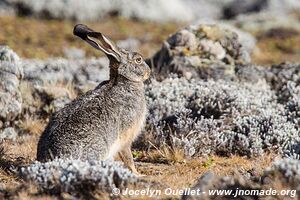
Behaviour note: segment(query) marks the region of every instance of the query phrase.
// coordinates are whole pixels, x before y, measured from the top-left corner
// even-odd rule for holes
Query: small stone
[[[218,59],[221,60],[225,57],[226,53],[224,49],[220,44],[219,42],[214,42],[210,40],[206,40],[204,39],[200,41],[200,44],[205,52],[207,52],[213,55]]]
[[[250,48],[245,49],[242,45],[237,34],[229,29],[216,25],[201,24],[199,25],[190,26],[174,34],[167,39],[162,47],[151,59],[147,60],[147,63],[153,66],[155,76],[159,79],[163,79],[167,77],[172,73],[182,76],[191,78],[210,79],[230,79],[235,76],[234,67],[241,64],[246,64],[250,62],[249,52]]]

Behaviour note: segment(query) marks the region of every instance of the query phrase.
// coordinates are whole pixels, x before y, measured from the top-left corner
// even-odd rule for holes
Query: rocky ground
[[[204,190],[217,189],[287,189],[299,192],[300,174],[299,147],[300,54],[298,43],[300,39],[300,16],[297,10],[298,3],[291,0],[281,7],[275,1],[246,1],[253,2],[248,4],[241,1],[230,1],[220,4],[215,0],[205,4],[210,11],[210,20],[204,20],[197,15],[180,15],[186,19],[181,21],[171,14],[163,16],[150,12],[148,16],[132,12],[132,5],[120,6],[118,0],[107,4],[101,16],[91,12],[87,15],[79,15],[71,1],[62,1],[69,5],[68,12],[63,12],[59,9],[63,4],[59,0],[52,3],[16,0],[12,1],[0,1],[1,8],[5,15],[0,17],[0,69],[0,136],[1,140],[0,157],[0,197],[6,199],[71,199],[76,198],[99,199],[107,198],[118,199],[130,199],[130,196],[119,197],[110,194],[114,188],[157,189],[171,188],[176,189],[191,188]],[[106,33],[121,47],[141,52],[152,69],[152,78],[145,83],[146,96],[149,112],[146,123],[141,135],[133,145],[133,151],[138,171],[145,177],[137,177],[119,163],[106,161],[84,162],[73,160],[57,160],[44,164],[35,162],[36,146],[39,137],[52,114],[79,95],[93,88],[108,77],[107,59],[71,34],[75,20],[91,20],[86,23],[94,29]],[[232,196],[185,196],[178,195],[154,197],[164,199],[232,199]],[[241,196],[236,199],[298,199],[299,194],[292,195],[262,196],[257,195]],[[191,0],[184,4],[179,0],[173,4],[179,13],[190,9]],[[86,4],[98,5],[89,0]],[[141,10],[143,5],[136,4]],[[160,9],[167,9],[162,5]],[[102,21],[92,22],[96,19]],[[281,15],[276,14],[279,10]]]

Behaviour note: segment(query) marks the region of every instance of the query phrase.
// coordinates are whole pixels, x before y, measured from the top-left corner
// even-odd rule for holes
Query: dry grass
[[[72,35],[73,28],[76,23],[77,22],[52,20],[42,20],[29,18],[13,17],[2,17],[0,19],[0,25],[1,29],[0,34],[0,44],[4,44],[9,46],[18,53],[21,57],[30,58],[43,58],[64,56],[63,49],[70,47],[75,47],[84,49],[87,56],[98,56],[102,54],[85,44],[76,37]],[[138,50],[146,57],[152,55],[161,45],[161,43],[169,34],[174,32],[185,25],[174,24],[174,23],[161,25],[161,24],[150,23],[128,20],[121,18],[111,18],[104,21],[94,23],[86,22],[78,22],[81,23],[85,23],[94,29],[102,32],[114,40],[121,40],[130,37],[136,38],[141,41],[141,48]]]
[[[0,25],[1,29],[0,36],[0,44],[9,46],[22,57],[27,58],[40,58],[57,57],[64,56],[64,49],[74,47],[83,49],[86,53],[87,57],[103,55],[100,52],[87,45],[71,34],[73,27],[76,23],[71,21],[45,20],[41,20],[29,18],[11,17],[0,17]],[[176,24],[172,23],[166,24],[147,23],[119,18],[112,18],[104,21],[96,22],[92,23],[88,22],[79,22],[85,23],[94,29],[101,31],[114,40],[121,40],[130,37],[137,38],[141,43],[139,51],[146,57],[152,56],[161,46],[162,41],[167,38],[169,34],[172,34],[187,24]],[[300,62],[300,52],[299,45],[294,45],[300,43],[300,38],[299,34],[290,35],[289,37],[277,38],[272,36],[268,37],[261,37],[263,33],[256,33],[258,39],[257,46],[260,50],[253,54],[253,61],[258,64],[271,64],[278,63],[289,60],[289,61]],[[282,32],[287,32],[290,30],[286,30]]]
[[[257,36],[258,39],[257,46],[260,50],[253,54],[253,62],[260,64],[274,64],[283,62],[287,61],[294,62],[300,62],[300,46],[295,44],[300,44],[300,36],[298,31],[291,29],[277,28],[279,29],[272,29],[266,33],[258,33]]]
[[[38,119],[34,119],[30,117],[27,117],[29,118],[25,118],[22,122],[21,120],[19,127],[26,132],[35,135],[40,135],[44,129],[46,125],[46,122],[42,120]]]
[[[149,154],[145,157],[150,161],[156,163],[180,163],[185,162],[185,158],[184,151],[183,149],[173,148],[167,145],[165,145],[162,147],[159,148],[155,147],[152,143],[152,145],[155,149],[155,151],[151,151],[146,154]]]
[[[250,159],[246,157],[234,156],[228,157],[212,156],[204,158],[197,158],[186,160],[183,162],[176,162],[166,163],[157,163],[153,159],[151,163],[142,162],[138,162],[138,171],[142,174],[147,175],[147,179],[158,182],[163,183],[168,187],[181,189],[187,187],[191,187],[197,180],[202,175],[206,172],[210,171],[218,175],[225,176],[233,175],[237,173],[244,174],[250,171],[254,170],[258,175],[262,173],[264,169],[271,165],[276,155],[269,155],[265,155],[262,157],[252,158]],[[160,155],[162,154],[159,152],[150,152],[149,157],[153,156],[153,154]]]
[[[13,17],[0,17],[0,25],[1,29],[0,36],[0,44],[9,46],[22,57],[27,58],[40,58],[57,57],[64,56],[64,49],[74,47],[83,49],[86,53],[87,57],[103,55],[96,50],[85,44],[76,37],[72,35],[72,30],[76,22],[69,21],[47,20],[41,20],[29,18]],[[148,23],[131,20],[127,20],[122,18],[112,18],[104,21],[96,22],[92,23],[88,22],[79,22],[85,23],[94,29],[101,31],[114,40],[121,40],[130,37],[137,38],[141,43],[139,51],[146,57],[152,56],[160,47],[163,40],[167,38],[169,34],[172,34],[187,24],[173,24],[175,23],[164,24]],[[262,37],[262,33],[255,33],[258,39],[257,46],[260,50],[253,54],[253,61],[258,64],[271,64],[278,63],[289,60],[289,61],[300,62],[300,52],[299,45],[294,45],[300,43],[300,38],[299,34],[291,34],[287,37],[279,38],[272,36]],[[283,30],[282,32],[289,32],[289,30]]]
[[[75,85],[71,82],[63,83],[65,82],[56,82],[54,83],[47,83],[43,86],[43,90],[47,92],[47,93],[51,98],[56,99],[60,97],[66,96],[71,99],[75,99],[77,97],[77,93],[75,89]]]

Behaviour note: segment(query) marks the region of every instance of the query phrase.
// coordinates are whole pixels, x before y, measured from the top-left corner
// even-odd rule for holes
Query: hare
[[[150,69],[140,54],[122,49],[118,48],[113,42],[101,33],[96,32],[84,25],[79,24],[74,27],[73,34],[79,37],[97,49],[105,53],[109,60],[110,74],[109,80],[101,83],[94,89],[80,96],[54,114],[53,115],[41,136],[38,143],[37,154],[37,160],[44,162],[56,158],[71,158],[85,160],[102,160],[111,159],[118,154],[122,160],[133,172],[137,173],[135,168],[131,151],[131,145],[143,127],[146,114],[146,105],[144,93],[144,81],[150,77]]]

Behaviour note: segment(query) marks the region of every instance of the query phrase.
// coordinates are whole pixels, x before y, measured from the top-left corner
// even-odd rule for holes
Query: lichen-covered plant
[[[219,80],[219,81],[188,80],[184,78],[171,77],[159,82],[154,80],[146,89],[146,95],[148,103],[149,113],[147,123],[154,136],[152,142],[158,146],[165,143],[175,148],[184,149],[186,156],[193,156],[214,153],[221,155],[229,155],[234,154],[252,156],[259,155],[265,152],[273,152],[284,153],[291,150],[300,142],[300,138],[294,123],[290,121],[286,115],[285,106],[277,102],[276,92],[272,91],[265,81],[261,81],[255,84],[244,82]]]
[[[17,134],[16,133],[13,127],[14,125],[14,120],[21,114],[22,106],[22,97],[19,89],[20,81],[23,75],[23,69],[20,63],[20,59],[18,55],[12,50],[6,46],[0,46],[0,80],[1,78],[0,85],[0,139],[7,138],[14,139]]]
[[[87,194],[96,190],[107,192],[111,192],[112,189],[117,188],[121,189],[128,185],[137,182],[137,177],[127,169],[119,162],[107,161],[88,161],[55,159],[55,160],[44,163],[36,162],[26,167],[21,168],[20,172],[22,177],[35,183],[46,191],[57,192],[66,192],[74,194]]]

